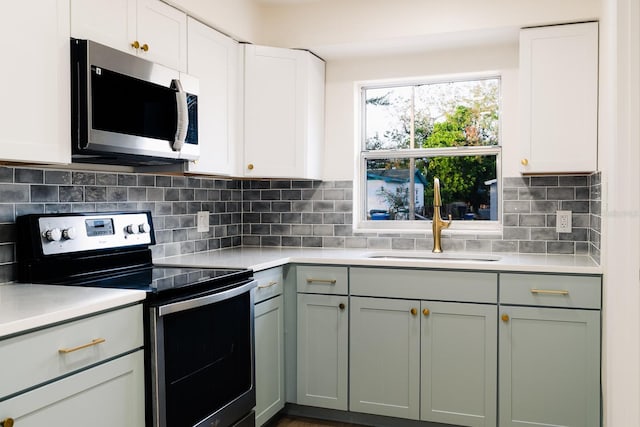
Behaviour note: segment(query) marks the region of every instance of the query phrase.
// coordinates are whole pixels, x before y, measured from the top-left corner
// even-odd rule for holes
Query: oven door
[[[251,412],[255,405],[254,336],[253,290],[257,283],[253,280],[220,292],[150,307],[150,357],[152,411],[153,425],[158,427],[231,426]]]

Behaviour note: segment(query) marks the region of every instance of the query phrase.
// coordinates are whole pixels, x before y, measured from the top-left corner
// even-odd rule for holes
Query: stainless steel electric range
[[[141,289],[147,292],[145,316],[145,338],[147,425],[155,427],[254,426],[255,386],[254,358],[253,291],[256,285],[251,269],[158,267],[153,265],[150,247],[156,243],[151,213],[147,211],[131,212],[106,212],[67,214],[33,214],[17,217],[17,244],[18,278],[19,282],[65,285]]]

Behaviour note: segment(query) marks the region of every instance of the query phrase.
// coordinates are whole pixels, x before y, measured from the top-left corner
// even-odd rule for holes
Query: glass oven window
[[[251,307],[250,293],[247,292],[233,298],[209,305],[171,314],[164,317],[165,385],[167,425],[173,427],[192,426],[252,388],[253,380],[252,358]]]

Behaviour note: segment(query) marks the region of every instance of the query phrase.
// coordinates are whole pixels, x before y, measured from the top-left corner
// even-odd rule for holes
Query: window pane
[[[406,148],[410,148],[410,134],[413,87],[395,87],[397,88],[365,89],[365,150],[384,150]]]
[[[499,85],[499,79],[439,83],[417,86],[415,90],[415,123],[416,147],[432,148],[439,147],[466,146],[481,146],[498,145]]]
[[[433,177],[439,177],[442,203],[441,214],[445,216],[451,214],[454,220],[498,220],[497,163],[497,155],[479,155],[475,156],[428,157],[412,159],[408,158],[392,159],[366,159],[366,195],[365,206],[366,220],[431,220],[433,215]]]
[[[400,159],[367,159],[366,184],[367,191],[366,206],[366,218],[374,220],[411,219],[410,210],[413,201],[418,216],[414,219],[426,219],[421,215],[424,211],[424,199],[426,180],[418,169],[414,168],[413,181],[411,177],[411,161],[407,158]],[[416,192],[411,193],[412,180]]]

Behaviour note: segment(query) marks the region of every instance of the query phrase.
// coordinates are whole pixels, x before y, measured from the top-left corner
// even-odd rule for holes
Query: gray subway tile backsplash
[[[431,250],[433,241],[429,233],[352,233],[353,181],[257,180],[237,180],[130,173],[77,171],[1,166],[0,171],[0,283],[13,280],[15,272],[15,216],[33,213],[83,212],[121,210],[150,210],[153,216],[157,243],[152,249],[153,256],[160,257],[237,246],[271,246]],[[600,172],[587,176],[504,177],[502,189],[503,233],[443,235],[443,248],[448,251],[469,251],[511,253],[589,254],[599,262],[601,233],[601,183]],[[561,234],[555,233],[555,212],[558,208],[572,210],[573,233]],[[202,233],[196,231],[196,213],[201,210],[209,210],[210,227],[208,232]]]

